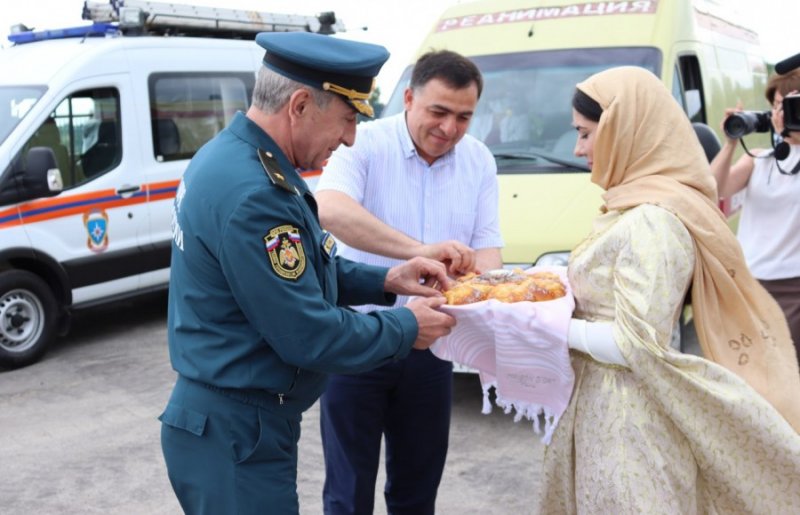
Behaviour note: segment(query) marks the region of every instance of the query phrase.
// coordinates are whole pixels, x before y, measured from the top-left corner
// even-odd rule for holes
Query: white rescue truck
[[[75,309],[168,287],[172,204],[181,175],[196,150],[228,124],[236,111],[247,111],[263,52],[252,40],[260,31],[308,31],[331,34],[345,29],[330,11],[313,17],[149,2],[112,0],[108,3],[84,2],[83,17],[93,24],[53,31],[17,31],[8,37],[15,45],[0,51],[0,366],[19,367],[39,359],[57,336],[67,331],[70,313]]]

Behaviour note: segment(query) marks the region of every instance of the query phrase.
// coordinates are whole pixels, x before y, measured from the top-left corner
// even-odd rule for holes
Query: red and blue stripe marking
[[[91,210],[100,209],[109,209],[174,198],[180,180],[171,180],[143,185],[139,191],[131,195],[122,196],[113,189],[109,189],[79,194],[73,194],[65,193],[52,198],[39,199],[12,207],[0,210],[0,229],[41,222],[81,214]],[[314,170],[300,173],[304,180],[321,175],[321,170]]]
[[[62,194],[53,198],[40,199],[22,204],[9,208],[0,210],[0,229],[52,220],[80,214],[97,209],[109,209],[128,206],[174,198],[179,184],[178,180],[167,181],[143,185],[139,191],[131,195],[122,196],[113,189],[106,189],[93,192],[78,194]]]

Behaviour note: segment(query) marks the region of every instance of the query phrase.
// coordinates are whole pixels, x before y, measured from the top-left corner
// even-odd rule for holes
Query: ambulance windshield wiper
[[[590,171],[589,167],[584,163],[574,160],[563,159],[552,154],[538,150],[529,149],[531,150],[504,152],[493,152],[493,156],[498,160],[531,160],[535,161],[540,159],[569,168],[575,168],[586,171]]]

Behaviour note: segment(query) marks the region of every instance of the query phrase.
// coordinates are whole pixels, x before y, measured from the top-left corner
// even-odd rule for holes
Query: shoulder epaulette
[[[258,156],[267,176],[273,184],[286,190],[293,194],[300,194],[299,190],[287,180],[285,176],[281,170],[276,158],[274,157],[272,153],[259,148],[258,151]]]

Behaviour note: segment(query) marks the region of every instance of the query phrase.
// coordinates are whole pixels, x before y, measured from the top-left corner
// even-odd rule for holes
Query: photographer
[[[789,146],[789,155],[779,162],[771,149],[753,150],[754,157],[745,153],[731,166],[732,159],[738,140],[728,136],[721,150],[711,163],[711,168],[717,182],[719,197],[726,198],[744,190],[743,207],[737,235],[751,272],[774,297],[785,313],[795,345],[800,355],[800,174],[795,172],[800,158],[800,132],[790,132],[783,139]],[[777,135],[784,130],[783,98],[800,91],[800,68],[783,75],[772,75],[768,81],[765,96],[772,106],[771,123]],[[740,108],[726,110],[724,123],[733,113],[740,112]]]

